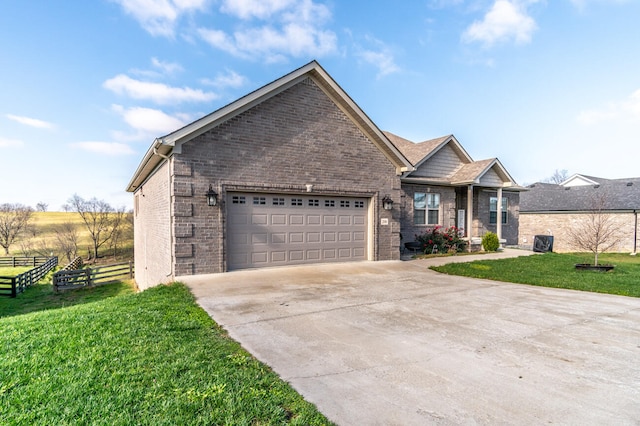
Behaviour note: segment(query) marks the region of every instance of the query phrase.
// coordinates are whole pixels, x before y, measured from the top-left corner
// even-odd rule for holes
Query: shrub
[[[421,244],[421,249],[426,254],[437,253],[455,253],[463,251],[466,245],[466,241],[461,238],[462,233],[460,229],[454,226],[444,229],[440,226],[435,226],[437,227],[427,229],[424,233],[415,236],[415,240]]]
[[[484,251],[490,252],[494,252],[497,251],[500,245],[499,240],[497,234],[491,232],[487,232],[483,237],[482,240],[482,244]]]

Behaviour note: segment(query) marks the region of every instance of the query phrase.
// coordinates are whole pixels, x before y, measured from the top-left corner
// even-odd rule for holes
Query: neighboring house
[[[144,156],[127,188],[134,196],[136,282],[142,289],[186,275],[216,273],[239,269],[324,262],[399,259],[402,233],[405,242],[429,226],[461,224],[469,237],[480,237],[487,229],[503,233],[507,243],[518,243],[518,187],[497,159],[474,162],[453,136],[415,144],[380,130],[317,62],[313,62],[170,134],[155,140]]]
[[[609,251],[636,253],[638,245],[638,211],[640,211],[640,178],[610,179],[575,174],[560,184],[538,183],[529,186],[527,191],[521,195],[520,206],[520,246],[531,247],[535,235],[554,235],[554,251],[563,252],[579,250],[572,243],[569,230],[579,228],[582,222],[589,218],[600,201],[604,202],[604,211],[610,216],[618,228],[621,239],[620,244]]]

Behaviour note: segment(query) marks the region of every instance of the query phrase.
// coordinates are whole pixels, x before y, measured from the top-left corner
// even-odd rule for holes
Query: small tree
[[[70,262],[77,256],[79,235],[76,224],[69,222],[65,222],[56,226],[55,231],[56,240],[60,249],[69,262]]]
[[[543,180],[543,182],[550,183],[559,184],[563,182],[568,179],[568,170],[565,169],[561,170],[556,169],[553,175]]]
[[[117,210],[113,208],[105,201],[94,198],[86,200],[75,194],[67,201],[71,209],[79,213],[88,230],[93,243],[92,254],[94,258],[98,259],[98,251],[100,247],[111,239],[114,233],[118,228],[122,220],[124,213],[124,208]]]
[[[32,208],[21,204],[14,204],[7,203],[0,205],[0,246],[4,248],[5,255],[9,255],[9,249],[12,244],[17,241],[20,235],[27,227],[32,216],[33,210]]]
[[[36,204],[36,211],[41,212],[46,212],[48,208],[48,204],[43,202],[40,202]]]
[[[568,232],[569,236],[572,240],[573,246],[580,250],[588,251],[594,253],[594,264],[598,266],[598,255],[610,249],[619,244],[621,236],[611,214],[607,212],[607,200],[605,194],[600,194],[595,196],[591,197],[590,203],[592,208],[587,215],[577,222]]]

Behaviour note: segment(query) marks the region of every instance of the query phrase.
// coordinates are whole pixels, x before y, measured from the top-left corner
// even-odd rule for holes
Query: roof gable
[[[300,68],[195,121],[167,135],[155,139],[136,171],[127,188],[131,192],[137,188],[167,155],[180,152],[180,148],[182,144],[204,133],[301,82],[308,78],[312,79],[316,84],[353,122],[376,146],[389,160],[396,168],[397,174],[413,169],[412,164],[408,160],[387,137],[315,60]]]
[[[580,186],[591,185],[596,185],[600,183],[594,179],[601,180],[598,178],[590,177],[583,175],[575,174],[570,177],[564,181],[559,184],[560,185],[566,187]]]

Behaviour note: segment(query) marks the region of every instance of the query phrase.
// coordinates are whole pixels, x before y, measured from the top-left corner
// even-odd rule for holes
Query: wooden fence
[[[12,277],[0,276],[0,295],[5,296],[16,297],[18,293],[23,292],[27,287],[36,283],[52,269],[56,267],[58,263],[58,257],[49,257],[44,263],[38,264],[37,258],[16,258],[19,259],[32,259],[36,266],[28,271]]]
[[[51,257],[41,256],[35,256],[33,257],[0,257],[0,267],[8,267],[31,266],[39,266],[48,262]]]
[[[82,268],[82,263],[77,263],[78,258],[61,270],[54,273],[53,280],[53,286],[54,292],[71,289],[90,286],[95,286],[110,283],[124,279],[133,279],[134,275],[134,268],[132,262],[128,262],[90,267]]]

